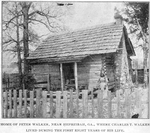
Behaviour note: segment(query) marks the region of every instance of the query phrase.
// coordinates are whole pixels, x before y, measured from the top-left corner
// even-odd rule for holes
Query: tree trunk
[[[23,88],[22,84],[23,86],[22,77],[22,66],[21,55],[21,51],[19,37],[19,28],[18,17],[16,17],[16,21],[17,27],[16,26],[17,30],[16,28],[17,40],[17,51],[18,65],[19,79],[19,89],[22,89]]]
[[[27,58],[29,55],[29,47],[28,43],[29,37],[28,22],[29,15],[28,15],[31,4],[31,2],[21,2],[23,17],[23,39],[24,53],[24,85],[27,90],[27,85],[25,80],[25,78],[26,80],[29,73],[29,65],[27,59]]]
[[[147,73],[147,64],[148,54],[148,50],[146,44],[145,44],[143,49],[144,53],[144,59],[143,63],[144,75],[144,86],[147,87],[147,82],[148,84],[147,80],[148,82]]]
[[[149,42],[148,42],[150,45],[150,1],[149,4],[149,22],[148,20],[149,24],[148,27],[149,25]],[[148,107],[149,107],[148,117],[150,120],[150,102],[149,103]],[[150,100],[150,90],[148,86],[148,93],[149,91],[148,100],[149,102]],[[147,56],[150,57],[150,53],[149,52],[149,56]],[[149,67],[150,62],[149,63],[148,65]],[[149,83],[150,80],[148,79],[149,80],[148,83]],[[149,77],[149,72],[148,75]],[[149,58],[148,59],[149,62],[149,59]],[[148,84],[148,85],[149,85],[150,84]]]

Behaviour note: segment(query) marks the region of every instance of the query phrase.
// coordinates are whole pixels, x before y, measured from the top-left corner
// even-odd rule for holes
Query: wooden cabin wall
[[[85,85],[88,86],[89,90],[90,90],[97,86],[97,83],[99,79],[100,72],[102,65],[102,61],[101,57],[103,56],[100,55],[94,55],[90,56],[86,58],[80,62],[78,64],[78,80],[79,86]]]
[[[50,75],[51,87],[55,87],[60,88],[60,73],[59,64],[43,64],[39,65],[33,65],[32,68],[32,72],[35,76],[36,81],[39,82],[47,82],[47,77],[49,73]]]
[[[90,64],[89,79],[89,89],[91,90],[96,87],[98,86],[98,81],[100,77],[100,72],[102,68],[102,56],[100,55],[94,55],[96,56],[91,56],[93,60],[92,60],[88,63]]]
[[[89,90],[93,90],[91,89],[98,87],[98,81],[100,77],[100,72],[102,68],[102,55],[93,55],[91,56],[90,56],[86,58],[80,62],[78,64],[78,82],[79,86],[86,85],[84,86],[88,86]],[[108,57],[106,59],[106,64],[107,76],[109,77],[109,81],[112,82],[116,81],[115,80],[115,74],[114,59],[114,55],[112,54],[108,54],[104,56]]]
[[[59,64],[50,64],[49,67],[49,72],[51,77],[51,81],[52,87],[61,88],[60,74],[60,68]]]
[[[87,57],[87,59],[86,57],[83,61],[82,59],[82,62],[78,62],[77,64],[77,68],[78,80],[78,85],[81,86],[88,86],[89,82],[89,76],[90,64],[87,62],[91,59]]]

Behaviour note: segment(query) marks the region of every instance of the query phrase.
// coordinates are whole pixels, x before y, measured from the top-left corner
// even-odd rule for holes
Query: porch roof
[[[65,63],[70,62],[78,62],[87,57],[89,55],[78,55],[76,56],[71,56],[57,57],[50,58],[36,59],[30,61],[31,64],[46,63],[60,63],[60,62],[64,63],[65,61]]]

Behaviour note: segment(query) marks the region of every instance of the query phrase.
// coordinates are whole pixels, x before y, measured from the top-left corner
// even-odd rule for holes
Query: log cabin
[[[131,82],[132,68],[131,61],[132,61],[130,57],[135,55],[135,51],[128,35],[126,27],[123,24],[121,16],[117,14],[114,17],[116,21],[112,23],[100,25],[93,27],[61,34],[55,35],[50,36],[42,42],[37,49],[30,54],[28,58],[29,62],[31,66],[31,70],[32,74],[34,74],[37,81],[43,81],[43,80],[47,81],[47,75],[49,84],[48,86],[48,90],[54,88],[60,88],[61,90],[65,90],[67,85],[67,87],[71,86],[78,90],[79,87],[83,87],[87,86],[89,90],[97,87],[98,82],[100,78],[100,73],[105,70],[105,75],[108,80],[108,89],[114,91],[119,88],[124,86],[130,82]]]

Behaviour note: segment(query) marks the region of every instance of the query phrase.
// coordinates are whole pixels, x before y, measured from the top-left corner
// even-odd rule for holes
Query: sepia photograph
[[[150,23],[149,16],[149,2],[144,2],[140,1],[136,2],[127,1],[123,2],[93,2],[53,1],[2,1],[1,14],[2,53],[1,70],[2,79],[1,96],[1,115],[2,119],[53,119],[150,119],[149,102],[149,43],[149,27]]]

